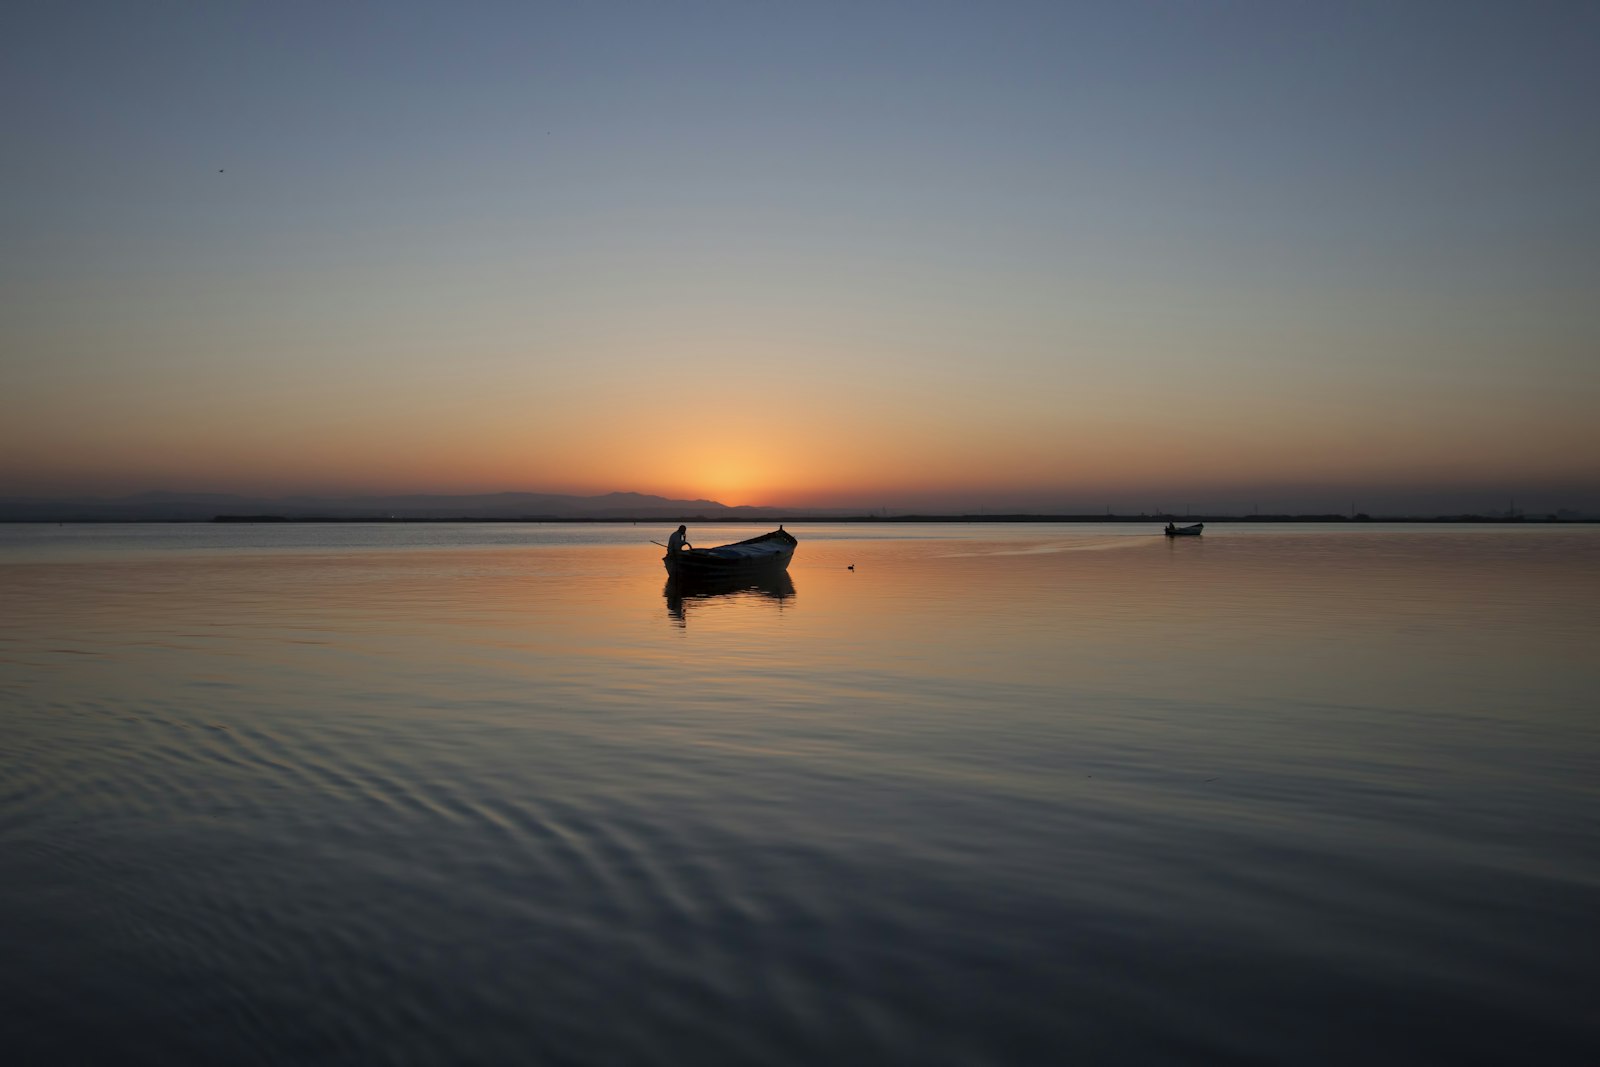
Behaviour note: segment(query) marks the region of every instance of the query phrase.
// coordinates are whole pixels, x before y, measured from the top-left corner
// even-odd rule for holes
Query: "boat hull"
[[[679,578],[702,577],[710,578],[740,576],[786,571],[793,554],[792,549],[787,552],[753,559],[733,561],[696,558],[692,556],[690,551],[680,552],[676,558],[671,556],[663,557],[663,562],[668,574]]]
[[[710,549],[686,549],[663,556],[663,564],[669,575],[680,580],[699,579],[721,579],[786,572],[797,545],[796,539],[781,528],[745,541]]]
[[[1174,528],[1170,527],[1164,530],[1165,535],[1169,537],[1182,536],[1202,536],[1203,523],[1198,523],[1188,526]]]

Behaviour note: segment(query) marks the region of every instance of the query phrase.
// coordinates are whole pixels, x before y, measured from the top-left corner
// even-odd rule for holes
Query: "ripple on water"
[[[1538,1033],[1540,1062],[1581,1062],[1596,1037],[1587,1002],[1594,966],[1582,938],[1600,879],[1591,819],[1600,739],[1579,696],[1592,690],[1594,552],[1574,541],[1555,557],[1463,539],[1208,536],[1204,546],[1029,529],[1026,537],[853,537],[844,529],[798,558],[787,595],[664,599],[658,567],[632,581],[630,546],[428,550],[244,553],[55,565],[10,583],[30,625],[6,630],[0,805],[0,909],[12,965],[1,982],[25,1059],[250,1062],[911,1062],[1512,1061]]]

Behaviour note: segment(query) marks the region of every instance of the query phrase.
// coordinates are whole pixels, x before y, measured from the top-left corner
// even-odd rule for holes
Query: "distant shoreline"
[[[0,525],[253,524],[579,524],[642,525],[688,523],[703,525],[818,524],[1092,524],[1183,523],[1273,524],[1312,523],[1362,525],[1377,523],[1438,524],[1582,525],[1600,523],[1600,518],[1588,517],[1460,515],[1446,516],[1351,516],[1333,514],[1212,515],[1206,514],[1058,515],[986,514],[939,514],[804,516],[771,515],[724,517],[690,514],[625,517],[579,517],[540,515],[480,517],[466,516],[415,517],[407,516],[305,516],[258,514],[242,515],[220,514],[207,519],[151,516],[139,518],[60,517],[0,520]]]
[[[634,518],[529,516],[525,517],[379,518],[341,517],[215,516],[210,523],[500,523],[637,524],[678,522],[703,524],[747,525],[777,522],[794,524],[813,523],[915,523],[919,524],[1042,523],[1122,524],[1148,522],[1219,523],[1347,523],[1358,525],[1370,523],[1539,524],[1594,523],[1600,519],[1585,518],[1464,516],[1410,517],[1362,516],[1358,518],[1328,514],[1227,516],[1197,515],[1034,515],[1028,514],[924,515],[911,514],[884,517],[868,515],[784,518],[773,516],[749,517],[717,517],[698,515],[657,516]]]

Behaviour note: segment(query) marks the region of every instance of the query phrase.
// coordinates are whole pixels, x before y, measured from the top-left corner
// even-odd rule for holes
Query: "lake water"
[[[1600,527],[1209,526],[1204,539],[1165,539],[1156,525],[791,525],[801,542],[788,579],[745,590],[685,596],[667,586],[649,525],[0,526],[0,1045],[16,1063],[1022,1064],[1027,1063],[1600,1063],[1600,714]],[[690,538],[713,545],[754,531],[706,526]]]

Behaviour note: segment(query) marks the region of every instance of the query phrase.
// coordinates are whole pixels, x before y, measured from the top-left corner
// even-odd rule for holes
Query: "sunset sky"
[[[155,3],[17,4],[0,43],[0,110],[0,495],[116,494],[152,489],[252,492],[629,490],[742,504],[992,508],[1465,506],[1600,509],[1600,3],[406,3]]]

